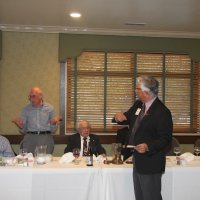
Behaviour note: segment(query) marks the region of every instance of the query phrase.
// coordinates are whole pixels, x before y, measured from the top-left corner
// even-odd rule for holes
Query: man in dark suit
[[[173,125],[171,113],[167,107],[161,102],[157,96],[158,92],[159,83],[155,78],[148,76],[142,76],[137,78],[136,85],[136,94],[139,99],[134,104],[127,112],[123,113],[116,113],[115,117],[115,121],[119,123],[129,124],[130,129],[131,133],[129,144],[134,145],[134,154],[133,175],[134,187],[136,200],[162,200],[161,191],[161,177],[165,170],[166,159],[165,156],[165,150],[166,146],[170,144],[172,137]]]
[[[105,150],[100,143],[99,138],[97,135],[93,134],[90,133],[91,129],[91,126],[89,122],[85,120],[83,120],[79,122],[78,131],[78,133],[71,135],[68,139],[67,146],[64,151],[64,153],[71,152],[73,152],[74,147],[75,148],[79,148],[80,150],[80,155],[82,156],[86,156],[87,151],[88,147],[90,147],[92,151],[92,153],[96,155],[97,156],[101,154],[106,154],[106,152]]]

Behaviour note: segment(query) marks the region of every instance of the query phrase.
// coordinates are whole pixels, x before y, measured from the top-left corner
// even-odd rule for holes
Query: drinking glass
[[[174,152],[176,156],[177,157],[181,152],[181,151],[180,147],[174,147]]]
[[[45,145],[40,145],[42,146],[37,146],[35,151],[36,155],[36,160],[37,164],[45,164],[46,162],[46,152],[47,146]]]
[[[195,146],[194,149],[194,153],[198,156],[200,152],[200,146]]]
[[[78,148],[74,148],[73,151],[73,155],[75,158],[74,163],[77,164],[78,164],[78,158],[80,154],[80,149]]]
[[[18,164],[22,165],[23,166],[27,166],[27,153],[28,153],[26,148],[21,148],[19,152],[19,153],[21,157],[21,158],[18,159]]]
[[[19,154],[23,157],[27,155],[27,153],[28,153],[26,148],[21,148],[19,153],[21,153]]]

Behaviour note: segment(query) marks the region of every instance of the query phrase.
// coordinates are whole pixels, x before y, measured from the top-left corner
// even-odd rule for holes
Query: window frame
[[[65,125],[66,117],[66,113],[65,111],[67,107],[67,102],[65,102],[66,96],[65,92],[66,88],[66,81],[67,81],[65,76],[66,72],[67,62],[65,63],[61,63],[61,114],[63,117],[63,121],[60,128],[61,132],[65,134],[67,133]],[[193,119],[194,120],[191,129],[188,129],[188,130],[180,128],[178,131],[174,130],[174,133],[182,134],[183,133],[198,133],[199,131],[199,122],[198,117],[199,119],[198,112],[199,106],[198,98],[193,98],[193,96],[197,94],[192,91],[191,94],[191,98],[194,100],[191,107]],[[196,89],[198,97],[200,98],[199,95],[199,82],[198,78],[199,70],[199,63],[193,63],[191,60],[191,64],[192,70],[190,75],[191,79],[191,88],[194,82],[195,83],[195,87],[193,90],[195,90]],[[104,133],[111,134],[114,132],[116,132],[116,129],[110,130],[112,131],[99,130],[98,133]],[[162,75],[159,73],[153,73],[154,78],[155,77],[158,77]],[[177,75],[177,77],[184,77],[184,75]],[[173,55],[184,55],[182,54],[174,54],[170,53]],[[150,73],[144,73],[147,75],[153,75]],[[137,77],[138,76],[143,74],[137,73]],[[69,131],[72,132],[76,130],[74,129],[72,130]],[[149,52],[146,54],[154,54]],[[166,73],[166,75],[171,75]],[[173,76],[174,76],[174,74],[170,74]],[[135,53],[139,53],[137,52],[132,52]],[[159,53],[157,54],[161,54],[163,53]],[[163,55],[165,55],[164,52]],[[134,86],[135,88],[135,83]],[[198,108],[198,109],[194,109],[197,108]]]

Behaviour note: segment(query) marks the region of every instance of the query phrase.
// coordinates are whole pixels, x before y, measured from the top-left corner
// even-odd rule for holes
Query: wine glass
[[[176,156],[177,157],[181,152],[181,151],[180,147],[174,147],[174,152]]]
[[[20,155],[23,157],[25,157],[27,154],[28,153],[26,148],[21,148],[20,151]]]
[[[78,164],[78,158],[80,155],[80,149],[78,148],[74,148],[73,151],[73,155],[75,158],[74,163],[77,164]]]
[[[20,165],[21,164],[23,166],[27,166],[27,156],[26,158],[27,154],[27,149],[25,148],[21,148],[19,152],[19,153],[21,157],[18,161]]]
[[[194,153],[198,156],[200,152],[200,146],[195,146],[194,149]]]

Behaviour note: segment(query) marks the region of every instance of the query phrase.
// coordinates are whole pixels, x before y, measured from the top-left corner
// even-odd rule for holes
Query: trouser
[[[133,177],[135,196],[136,200],[162,200],[161,191],[161,178],[162,174],[161,173],[155,174],[142,174],[138,173],[135,167],[133,167]]]
[[[52,154],[54,149],[54,143],[53,136],[50,134],[43,134],[39,135],[35,134],[25,134],[24,138],[21,143],[20,146],[21,149],[22,147],[26,149],[28,153],[32,152],[34,156],[35,152],[36,146],[46,145],[47,147],[47,154]]]

